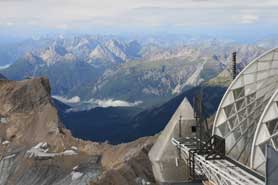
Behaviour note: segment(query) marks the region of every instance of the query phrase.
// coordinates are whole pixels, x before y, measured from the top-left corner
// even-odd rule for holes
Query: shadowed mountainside
[[[1,74],[0,75],[0,79],[6,79],[6,77]]]
[[[204,84],[204,85],[193,88],[179,95],[167,102],[157,107],[155,107],[142,111],[134,107],[119,107],[95,108],[87,111],[73,112],[67,112],[64,105],[65,109],[57,107],[64,123],[67,128],[71,130],[74,136],[83,139],[97,141],[107,141],[113,144],[123,143],[132,141],[141,137],[154,135],[160,132],[164,128],[179,105],[186,96],[193,106],[193,99],[196,94],[200,93],[201,88],[203,92],[203,100],[205,103],[206,116],[209,117],[214,114],[226,89],[226,86],[220,86]]]

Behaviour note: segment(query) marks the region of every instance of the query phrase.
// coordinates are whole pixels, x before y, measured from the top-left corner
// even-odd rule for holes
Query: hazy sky
[[[148,30],[152,31],[159,30],[170,30],[177,31],[187,29],[207,28],[208,30],[219,29],[219,30],[231,27],[235,29],[245,28],[256,29],[259,27],[264,27],[275,33],[276,30],[271,30],[272,27],[276,29],[278,24],[278,0],[0,0],[0,28],[8,30],[27,30],[25,29],[35,30],[52,29],[78,31],[98,31],[109,30],[112,32],[116,30],[138,32],[144,30]]]

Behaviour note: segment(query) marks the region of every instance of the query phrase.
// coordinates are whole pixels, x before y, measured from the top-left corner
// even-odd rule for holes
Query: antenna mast
[[[202,144],[201,142],[205,141],[209,138],[208,133],[208,128],[207,121],[204,114],[203,96],[203,90],[202,88],[199,94],[195,96],[194,101],[194,105],[195,115],[197,131],[197,136],[199,140],[198,145],[199,149],[201,148]]]
[[[233,72],[232,76],[233,74],[233,79],[235,79],[237,75],[237,68],[236,64],[237,66],[236,62],[237,54],[238,53],[234,52],[232,54],[232,63],[233,61],[232,66],[232,74]]]

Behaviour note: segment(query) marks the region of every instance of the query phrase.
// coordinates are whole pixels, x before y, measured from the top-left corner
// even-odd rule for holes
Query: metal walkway
[[[194,157],[194,169],[196,174],[200,176],[205,176],[209,180],[211,184],[218,185],[263,185],[266,183],[261,179],[247,170],[238,165],[236,165],[228,160],[227,159],[209,160],[206,159],[206,155],[195,154]],[[172,138],[172,142],[181,152],[181,156],[187,164],[190,157],[190,150],[193,148],[190,148],[184,139],[178,139]]]

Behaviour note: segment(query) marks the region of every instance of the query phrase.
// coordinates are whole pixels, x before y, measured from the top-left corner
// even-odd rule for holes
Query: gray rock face
[[[0,160],[0,184],[3,185],[15,184],[20,185],[67,185],[87,185],[97,177],[101,172],[100,164],[93,159],[89,161],[80,164],[81,167],[74,170],[72,169],[67,169],[60,166],[55,163],[55,160],[45,161],[34,161],[22,158],[22,154],[19,154],[5,157]],[[64,158],[59,160],[65,160]]]

